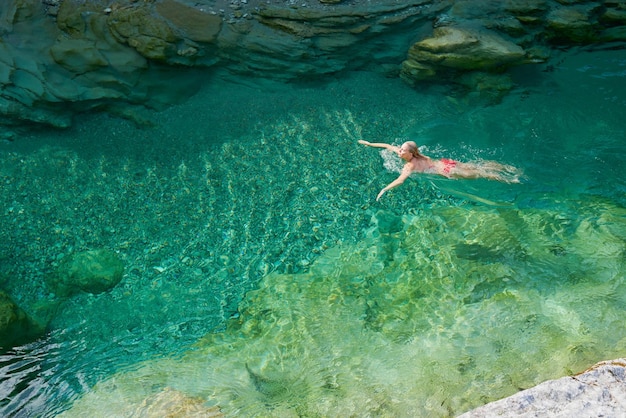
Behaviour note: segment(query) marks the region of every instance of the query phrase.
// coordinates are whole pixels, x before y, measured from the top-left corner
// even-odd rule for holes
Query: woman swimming
[[[368,146],[386,149],[395,153],[406,162],[402,170],[400,176],[381,190],[377,196],[377,202],[385,192],[400,185],[414,172],[422,173],[437,174],[448,178],[459,179],[472,179],[483,178],[505,182],[514,183],[519,183],[520,172],[517,168],[491,161],[486,161],[478,163],[466,163],[444,158],[437,160],[421,154],[415,142],[411,141],[403,143],[400,147],[384,143],[373,143],[363,140],[359,140],[358,143]]]

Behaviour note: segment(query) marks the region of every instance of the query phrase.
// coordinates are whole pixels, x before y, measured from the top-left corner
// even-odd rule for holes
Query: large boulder
[[[434,29],[432,36],[421,40],[413,44],[409,50],[408,57],[402,64],[401,77],[411,85],[421,81],[442,81],[460,84],[472,90],[480,91],[507,92],[512,86],[509,76],[500,74],[510,67],[521,64],[528,60],[524,49],[495,32],[484,28],[466,28],[459,26],[442,26]]]
[[[521,47],[492,31],[485,29],[473,29],[458,27],[439,27],[434,30],[432,36],[417,42],[410,48],[407,62],[415,61],[436,68],[444,68],[462,70],[478,70],[487,71],[503,69],[509,66],[521,63],[525,58],[525,52]]]
[[[49,277],[48,283],[60,296],[69,296],[82,291],[94,294],[102,293],[115,287],[121,280],[123,276],[124,268],[123,263],[113,251],[106,249],[99,249],[80,252],[65,257],[61,262],[57,269],[56,273]]]

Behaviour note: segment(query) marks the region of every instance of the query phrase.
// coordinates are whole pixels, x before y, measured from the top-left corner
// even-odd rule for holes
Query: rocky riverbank
[[[185,99],[197,91],[198,84],[213,76],[215,68],[225,69],[231,77],[276,78],[288,81],[317,79],[351,70],[371,70],[402,78],[415,88],[434,83],[441,83],[489,99],[498,99],[515,85],[507,69],[520,65],[549,63],[554,48],[605,43],[621,48],[626,40],[626,2],[621,0],[601,1],[548,0],[487,2],[475,0],[455,1],[342,0],[204,0],[191,2],[184,0],[105,0],[7,0],[0,14],[0,87],[0,122],[14,127],[3,131],[5,139],[14,138],[17,127],[34,123],[63,128],[70,125],[74,114],[95,108],[119,114],[141,123],[149,123],[149,118],[142,113],[145,108],[158,109]]]

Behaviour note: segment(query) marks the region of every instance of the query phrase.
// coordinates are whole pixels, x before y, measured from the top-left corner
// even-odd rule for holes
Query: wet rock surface
[[[563,2],[549,0],[488,2],[473,0],[458,1],[336,0],[200,0],[105,1],[101,0],[8,0],[0,15],[0,30],[3,34],[0,58],[0,118],[6,126],[33,122],[58,127],[69,127],[75,113],[93,109],[107,110],[142,123],[141,108],[160,108],[183,100],[195,91],[198,83],[210,76],[213,69],[225,69],[234,77],[263,77],[293,80],[323,79],[327,75],[353,70],[370,70],[401,77],[414,87],[437,83],[460,87],[466,92],[476,92],[497,99],[515,86],[508,73],[510,67],[549,62],[552,48],[611,42],[626,42],[626,4],[622,1],[595,2],[591,1]],[[11,139],[16,133],[6,130],[3,139]],[[172,80],[169,87],[161,85],[164,77]]]
[[[624,416],[626,412],[626,358],[609,361],[601,362],[580,374],[546,382],[507,398],[491,403],[459,416],[459,418],[488,417],[561,417],[565,416],[610,417]]]

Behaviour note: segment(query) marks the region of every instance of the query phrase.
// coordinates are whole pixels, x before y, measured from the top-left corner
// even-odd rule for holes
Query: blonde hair
[[[416,143],[413,141],[408,141],[404,143],[408,146],[408,149],[414,157],[418,158],[422,156],[420,153]]]

